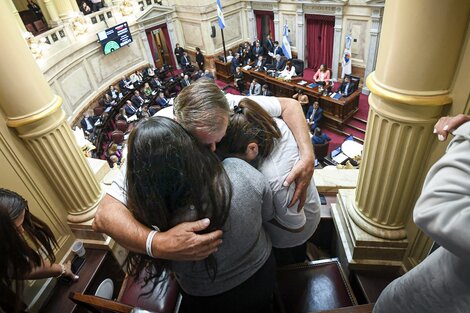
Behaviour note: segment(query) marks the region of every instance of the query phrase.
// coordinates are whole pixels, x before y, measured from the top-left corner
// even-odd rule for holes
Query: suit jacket
[[[251,96],[256,95],[260,95],[261,93],[261,85],[258,83],[256,83],[253,87],[253,84],[250,85],[250,92],[249,90],[250,94],[249,95]]]
[[[263,47],[264,49],[264,53],[265,51],[267,55],[268,52],[273,52],[274,48],[274,45],[272,40],[271,39],[269,40],[265,40],[264,43]]]
[[[190,67],[191,65],[191,61],[189,56],[184,56],[184,54],[181,58],[181,62],[180,62],[183,67]]]
[[[159,96],[158,96],[155,101],[156,104],[161,106],[162,108],[168,106],[169,102],[169,100],[163,97],[163,98]]]
[[[83,118],[80,122],[81,128],[85,131],[89,132],[93,131],[94,126],[95,122],[95,119],[93,117],[89,117],[87,118]],[[88,125],[87,123],[86,121],[88,121]]]
[[[126,115],[131,116],[137,113],[138,109],[135,106],[126,104],[125,107],[125,109]]]
[[[119,85],[121,89],[121,90],[125,90],[129,88],[128,87],[131,83],[131,81],[127,79],[125,80],[121,80],[119,84]]]
[[[285,59],[281,57],[279,61],[278,62],[275,58],[272,64],[271,68],[277,71],[282,71],[285,67],[286,63]]]
[[[259,56],[264,54],[264,50],[262,46],[258,47],[254,46],[252,50],[253,52],[252,54],[256,57],[254,58],[258,58]]]
[[[346,83],[345,81],[339,86],[341,87],[337,90],[340,92],[346,97],[348,96],[355,91],[355,86],[353,82]]]
[[[307,114],[307,119],[308,119],[312,122],[318,123],[321,119],[323,115],[323,109],[320,107],[316,110],[314,115],[313,117],[311,116],[313,112],[313,106],[311,106],[308,111]]]
[[[266,61],[264,58],[261,62],[261,65],[259,60],[258,60],[255,62],[254,67],[255,69],[259,69],[264,70],[265,65]]]
[[[151,87],[154,89],[161,88],[163,87],[161,82],[158,79],[157,81],[154,79],[153,78],[150,82]]]
[[[190,78],[189,80],[189,77],[187,81],[183,79],[181,81],[181,85],[183,88],[190,85],[191,83]]]
[[[272,92],[268,89],[268,90],[262,92],[262,95],[265,96],[273,96]]]
[[[275,54],[273,55],[279,55],[284,56],[284,54],[282,49],[283,48],[279,46],[275,48],[273,53]]]
[[[181,59],[183,55],[184,49],[181,47],[177,48],[175,48],[175,52],[174,50],[175,56],[179,64],[181,64]]]
[[[236,68],[240,66],[240,63],[238,59],[234,57],[231,62],[231,72],[233,75],[236,71]]]
[[[144,104],[144,100],[142,96],[141,95],[138,97],[135,95],[134,94],[131,98],[131,102],[133,103],[136,108],[140,107]]]

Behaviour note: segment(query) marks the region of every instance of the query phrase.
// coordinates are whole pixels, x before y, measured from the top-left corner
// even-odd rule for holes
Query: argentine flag
[[[225,27],[224,14],[223,16],[222,8],[220,0],[216,0],[217,6],[218,23],[221,30],[222,28],[222,31]]]
[[[283,33],[282,46],[282,50],[285,56],[289,59],[293,58],[292,57],[290,44],[288,38],[288,27],[286,23],[283,28]],[[218,1],[220,0],[216,0]]]

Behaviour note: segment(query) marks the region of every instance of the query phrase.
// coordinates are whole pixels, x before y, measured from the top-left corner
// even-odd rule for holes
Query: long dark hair
[[[35,267],[39,267],[43,265],[43,260],[37,249],[49,259],[52,265],[55,261],[54,248],[58,247],[57,242],[50,228],[43,222],[30,213],[27,201],[17,193],[0,187],[0,256],[0,282],[10,288],[13,281],[17,280],[15,288],[16,294],[20,297],[23,287],[22,279],[25,279],[25,273],[30,273]],[[20,234],[14,222],[23,212],[25,213],[22,227],[36,249],[29,246],[22,234]]]
[[[183,127],[173,120],[163,117],[153,117],[142,121],[139,125],[134,128],[129,138],[128,149],[127,174],[127,205],[137,220],[149,227],[156,226],[162,231],[166,231],[175,225],[185,221],[194,221],[206,217],[211,219],[210,226],[203,232],[209,232],[221,228],[225,223],[229,212],[232,192],[230,181],[224,169],[216,156],[194,139]],[[137,277],[145,267],[147,274],[145,283],[154,280],[154,288],[164,270],[169,268],[170,264],[166,261],[152,258],[144,254],[129,253],[127,260],[129,274]],[[217,271],[217,265],[213,256],[206,260],[206,267],[213,280]]]
[[[251,163],[256,167],[258,162],[266,157],[272,152],[275,143],[275,139],[280,139],[282,135],[273,118],[256,102],[244,97],[234,109],[230,117],[229,125],[227,129],[226,134],[223,138],[217,145],[217,153],[221,159],[232,156],[236,156],[245,155],[248,144],[255,142],[258,146],[258,157]]]

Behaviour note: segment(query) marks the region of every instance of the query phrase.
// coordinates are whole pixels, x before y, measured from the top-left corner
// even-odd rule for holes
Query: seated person
[[[20,300],[23,294],[25,284],[22,280],[32,280],[48,278],[58,278],[63,277],[75,282],[79,277],[72,272],[70,260],[64,264],[57,264],[54,252],[59,246],[53,233],[46,223],[36,217],[31,213],[26,200],[21,196],[15,192],[4,188],[0,188],[0,221],[2,236],[0,243],[0,250],[2,254],[0,261],[0,281],[2,284],[2,288],[10,288],[16,292],[18,299],[5,299],[3,292],[0,296],[0,311],[9,310],[4,312],[19,312]],[[3,306],[11,306],[11,311]],[[12,303],[2,303],[8,300]]]
[[[261,95],[261,85],[257,82],[256,78],[253,78],[252,83],[251,81],[249,92],[249,96],[252,96]]]
[[[187,54],[187,52],[183,52],[183,56],[181,58],[181,65],[184,70],[190,69],[192,67],[190,58]]]
[[[192,78],[194,81],[199,79],[200,78],[204,76],[204,72],[201,70],[196,71],[193,75]]]
[[[234,83],[237,88],[240,92],[241,93],[243,93],[245,89],[244,73],[241,71],[241,67],[237,67],[234,76]]]
[[[331,140],[331,138],[327,135],[324,133],[322,133],[322,130],[318,127],[316,127],[314,131],[314,133],[312,137],[312,143],[315,144],[324,144]]]
[[[270,70],[279,71],[285,70],[284,69],[286,65],[285,59],[280,55],[276,55],[274,60],[273,61],[273,62],[269,67]]]
[[[142,90],[142,92],[146,98],[150,98],[152,95],[153,91],[148,82],[146,82],[143,87]]]
[[[162,83],[158,77],[156,76],[152,78],[150,82],[151,87],[155,90],[164,88]]]
[[[111,98],[115,100],[118,99],[122,98],[122,93],[120,98],[119,96],[120,92],[119,91],[115,86],[110,85],[109,88],[108,93],[107,93]]]
[[[345,76],[345,77],[337,92],[341,93],[344,97],[347,97],[355,91],[355,84],[352,82],[351,81],[349,76]]]
[[[324,85],[326,81],[329,81],[330,79],[330,72],[328,68],[327,68],[325,64],[321,64],[320,68],[319,68],[315,74],[314,73],[313,79],[316,83]]]
[[[263,57],[264,56],[259,56],[257,61],[254,63],[253,68],[254,70],[259,71],[264,71],[265,69],[265,62],[266,62]]]
[[[165,93],[161,91],[158,96],[155,100],[155,104],[159,106],[161,108],[167,107],[169,104],[169,99],[166,98],[164,94]]]
[[[146,74],[146,76],[150,77],[154,77],[155,75],[155,69],[151,66],[147,66],[149,67],[145,70],[144,74]]]
[[[83,117],[81,121],[80,122],[81,127],[85,134],[85,135],[89,135],[93,132],[94,128],[94,125],[97,118],[96,118],[92,116],[91,115],[89,111],[86,111],[83,115]]]
[[[117,105],[117,101],[111,97],[107,92],[104,96],[103,101],[103,103],[106,108],[111,107],[113,107]]]
[[[190,80],[188,75],[186,74],[184,74],[183,77],[180,82],[181,87],[183,88],[188,86],[191,85],[191,80]]]
[[[139,112],[139,108],[138,108],[129,100],[127,100],[125,106],[124,105],[125,112],[128,118],[127,120],[128,122],[131,117]]]
[[[120,89],[124,91],[126,93],[132,90],[134,90],[134,87],[131,81],[131,80],[124,76],[123,76],[119,84]]]
[[[207,69],[204,71],[204,73],[203,77],[207,77],[206,78],[214,80],[215,79],[212,73]]]
[[[323,110],[319,105],[318,101],[315,101],[313,105],[309,110],[307,113],[307,122],[312,132],[317,128],[319,123],[323,116]]]
[[[131,100],[135,107],[140,108],[145,102],[145,101],[138,90],[136,90],[135,89],[134,94],[131,98]]]
[[[263,224],[270,236],[278,266],[303,262],[307,259],[306,250],[306,242],[312,235],[320,222],[320,199],[313,179],[311,179],[307,193],[307,199],[303,207],[299,209],[297,205],[287,208],[294,192],[294,186],[286,187],[282,185],[286,177],[292,168],[300,158],[299,151],[294,136],[283,120],[277,118],[273,118],[253,100],[245,98],[234,108],[225,137],[217,145],[217,153],[222,159],[226,157],[236,157],[247,161],[261,172],[270,184],[273,192],[273,201],[275,213],[274,219]]]
[[[293,98],[298,100],[302,107],[305,117],[307,117],[307,113],[309,108],[309,99],[307,95],[305,95],[303,90],[302,89],[298,89],[297,93],[292,96]]]
[[[290,80],[297,75],[295,71],[295,67],[288,63],[282,71],[280,72],[279,73],[278,77],[283,79],[286,80]]]
[[[262,91],[261,95],[266,96],[273,96],[272,92],[269,90],[269,86],[267,84],[263,84],[262,89]]]
[[[255,58],[256,59],[260,58],[258,57],[264,55],[264,50],[262,46],[260,44],[259,40],[257,40],[252,50],[252,53]]]
[[[174,120],[163,117],[153,117],[136,126],[130,135],[126,177],[129,187],[127,194],[127,204],[133,216],[147,226],[164,232],[183,222],[190,222],[210,217],[211,223],[207,231],[224,229],[224,241],[217,251],[204,260],[187,262],[166,261],[154,258],[151,246],[147,249],[147,255],[130,252],[127,261],[130,276],[137,276],[146,268],[145,282],[156,285],[160,276],[170,270],[174,272],[183,296],[180,310],[184,312],[264,312],[270,308],[274,289],[275,277],[275,262],[272,256],[270,241],[263,227],[263,223],[273,218],[272,198],[269,186],[261,174],[244,161],[232,158],[220,163],[217,156],[201,145],[180,125]],[[157,231],[153,231],[149,236],[153,237]]]
[[[137,71],[131,74],[129,79],[130,79],[135,88],[138,88],[143,82],[143,76],[140,71]]]

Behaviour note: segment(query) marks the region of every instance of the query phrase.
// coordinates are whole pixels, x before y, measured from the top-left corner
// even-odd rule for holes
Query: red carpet
[[[329,152],[341,145],[347,136],[336,132],[326,128],[322,129],[331,139],[329,148]],[[367,121],[369,109],[368,100],[368,96],[360,93],[359,102],[359,111],[353,116],[366,121]],[[235,94],[239,95],[240,94],[237,89],[236,90],[232,83],[228,84],[219,80],[214,80],[220,88],[225,90],[228,93]],[[354,136],[361,139],[364,139],[364,133],[348,126],[345,126],[343,130],[346,133]],[[306,68],[304,71],[303,79],[309,80],[313,80],[313,76],[316,72],[312,69]],[[366,125],[362,122],[361,122],[352,118],[347,123],[358,128],[365,129]],[[339,82],[335,82],[334,90],[338,89],[340,84]]]

